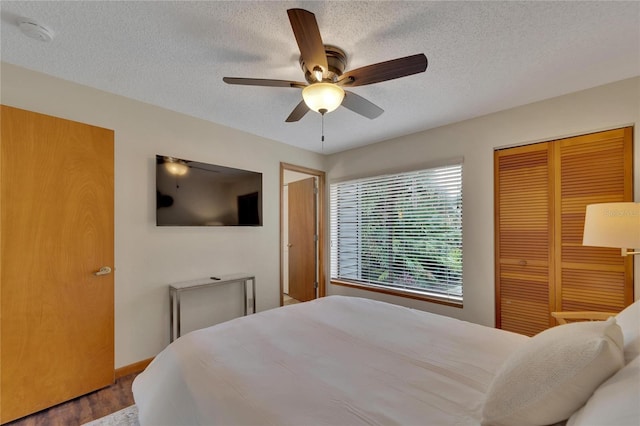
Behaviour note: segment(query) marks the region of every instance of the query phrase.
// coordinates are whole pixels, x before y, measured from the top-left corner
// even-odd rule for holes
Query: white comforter
[[[368,299],[331,296],[310,302],[276,309],[237,319],[185,335],[166,348],[133,383],[133,390],[141,425],[390,425],[479,425],[485,392],[497,368],[513,350],[526,341],[527,337],[458,320]]]

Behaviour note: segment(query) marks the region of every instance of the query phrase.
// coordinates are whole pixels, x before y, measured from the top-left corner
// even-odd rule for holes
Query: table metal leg
[[[180,298],[180,294],[181,293],[177,292],[176,297],[176,304],[177,328],[176,339],[180,337],[181,335],[181,311]]]
[[[243,286],[244,304],[244,316],[247,316],[248,308],[248,302],[247,285],[247,280],[244,280],[243,282]]]
[[[170,290],[170,343],[174,341],[174,292]]]
[[[252,280],[252,296],[253,312],[251,313],[255,314],[256,312],[256,281],[254,277]]]

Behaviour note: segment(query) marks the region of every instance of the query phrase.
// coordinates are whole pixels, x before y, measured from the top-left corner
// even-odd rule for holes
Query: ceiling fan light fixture
[[[300,53],[299,63],[307,83],[285,80],[250,78],[224,77],[223,82],[230,84],[271,87],[303,88],[303,100],[298,102],[284,122],[290,123],[298,121],[311,110],[324,114],[335,110],[340,105],[366,118],[374,119],[384,112],[381,108],[353,92],[348,92],[348,97],[342,87],[353,87],[373,84],[408,76],[426,71],[428,62],[424,53],[398,58],[365,66],[345,72],[347,56],[344,50],[335,45],[324,45],[314,13],[300,8],[287,9],[288,16]]]
[[[326,110],[323,112],[332,112],[340,106],[344,98],[345,94],[343,89],[335,84],[323,82],[315,83],[305,87],[302,92],[303,99],[308,107],[312,110],[318,112],[321,110]]]
[[[177,176],[182,176],[186,174],[189,170],[189,166],[182,160],[176,159],[172,157],[165,157],[164,165],[167,171],[171,174]]]

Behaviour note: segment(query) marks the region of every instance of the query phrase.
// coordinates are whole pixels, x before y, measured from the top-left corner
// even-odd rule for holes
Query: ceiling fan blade
[[[311,71],[317,66],[321,67],[323,71],[328,71],[328,65],[325,49],[316,19],[314,14],[303,9],[289,9],[287,11],[292,28],[303,60],[308,70]]]
[[[366,99],[354,93],[349,91],[345,91],[345,96],[341,105],[352,111],[370,119],[374,119],[381,115],[385,111],[379,107]]]
[[[420,73],[425,71],[427,67],[427,58],[423,53],[370,65],[346,72],[338,79],[338,84],[345,86],[352,87],[366,85],[394,79]]]
[[[298,121],[310,110],[304,101],[303,99],[294,109],[289,116],[285,121],[288,122],[294,122]]]
[[[302,82],[298,82],[282,80],[247,78],[223,77],[223,81],[228,84],[241,85],[261,86],[272,87],[290,87],[303,88],[307,86],[307,84]]]

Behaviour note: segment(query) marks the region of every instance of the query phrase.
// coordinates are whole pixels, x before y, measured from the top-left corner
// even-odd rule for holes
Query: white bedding
[[[310,302],[266,311],[193,332],[181,337],[159,354],[144,372],[136,378],[133,388],[141,425],[382,425],[479,425],[486,391],[496,370],[509,354],[528,339],[524,336],[373,300],[338,296],[331,296]]]

